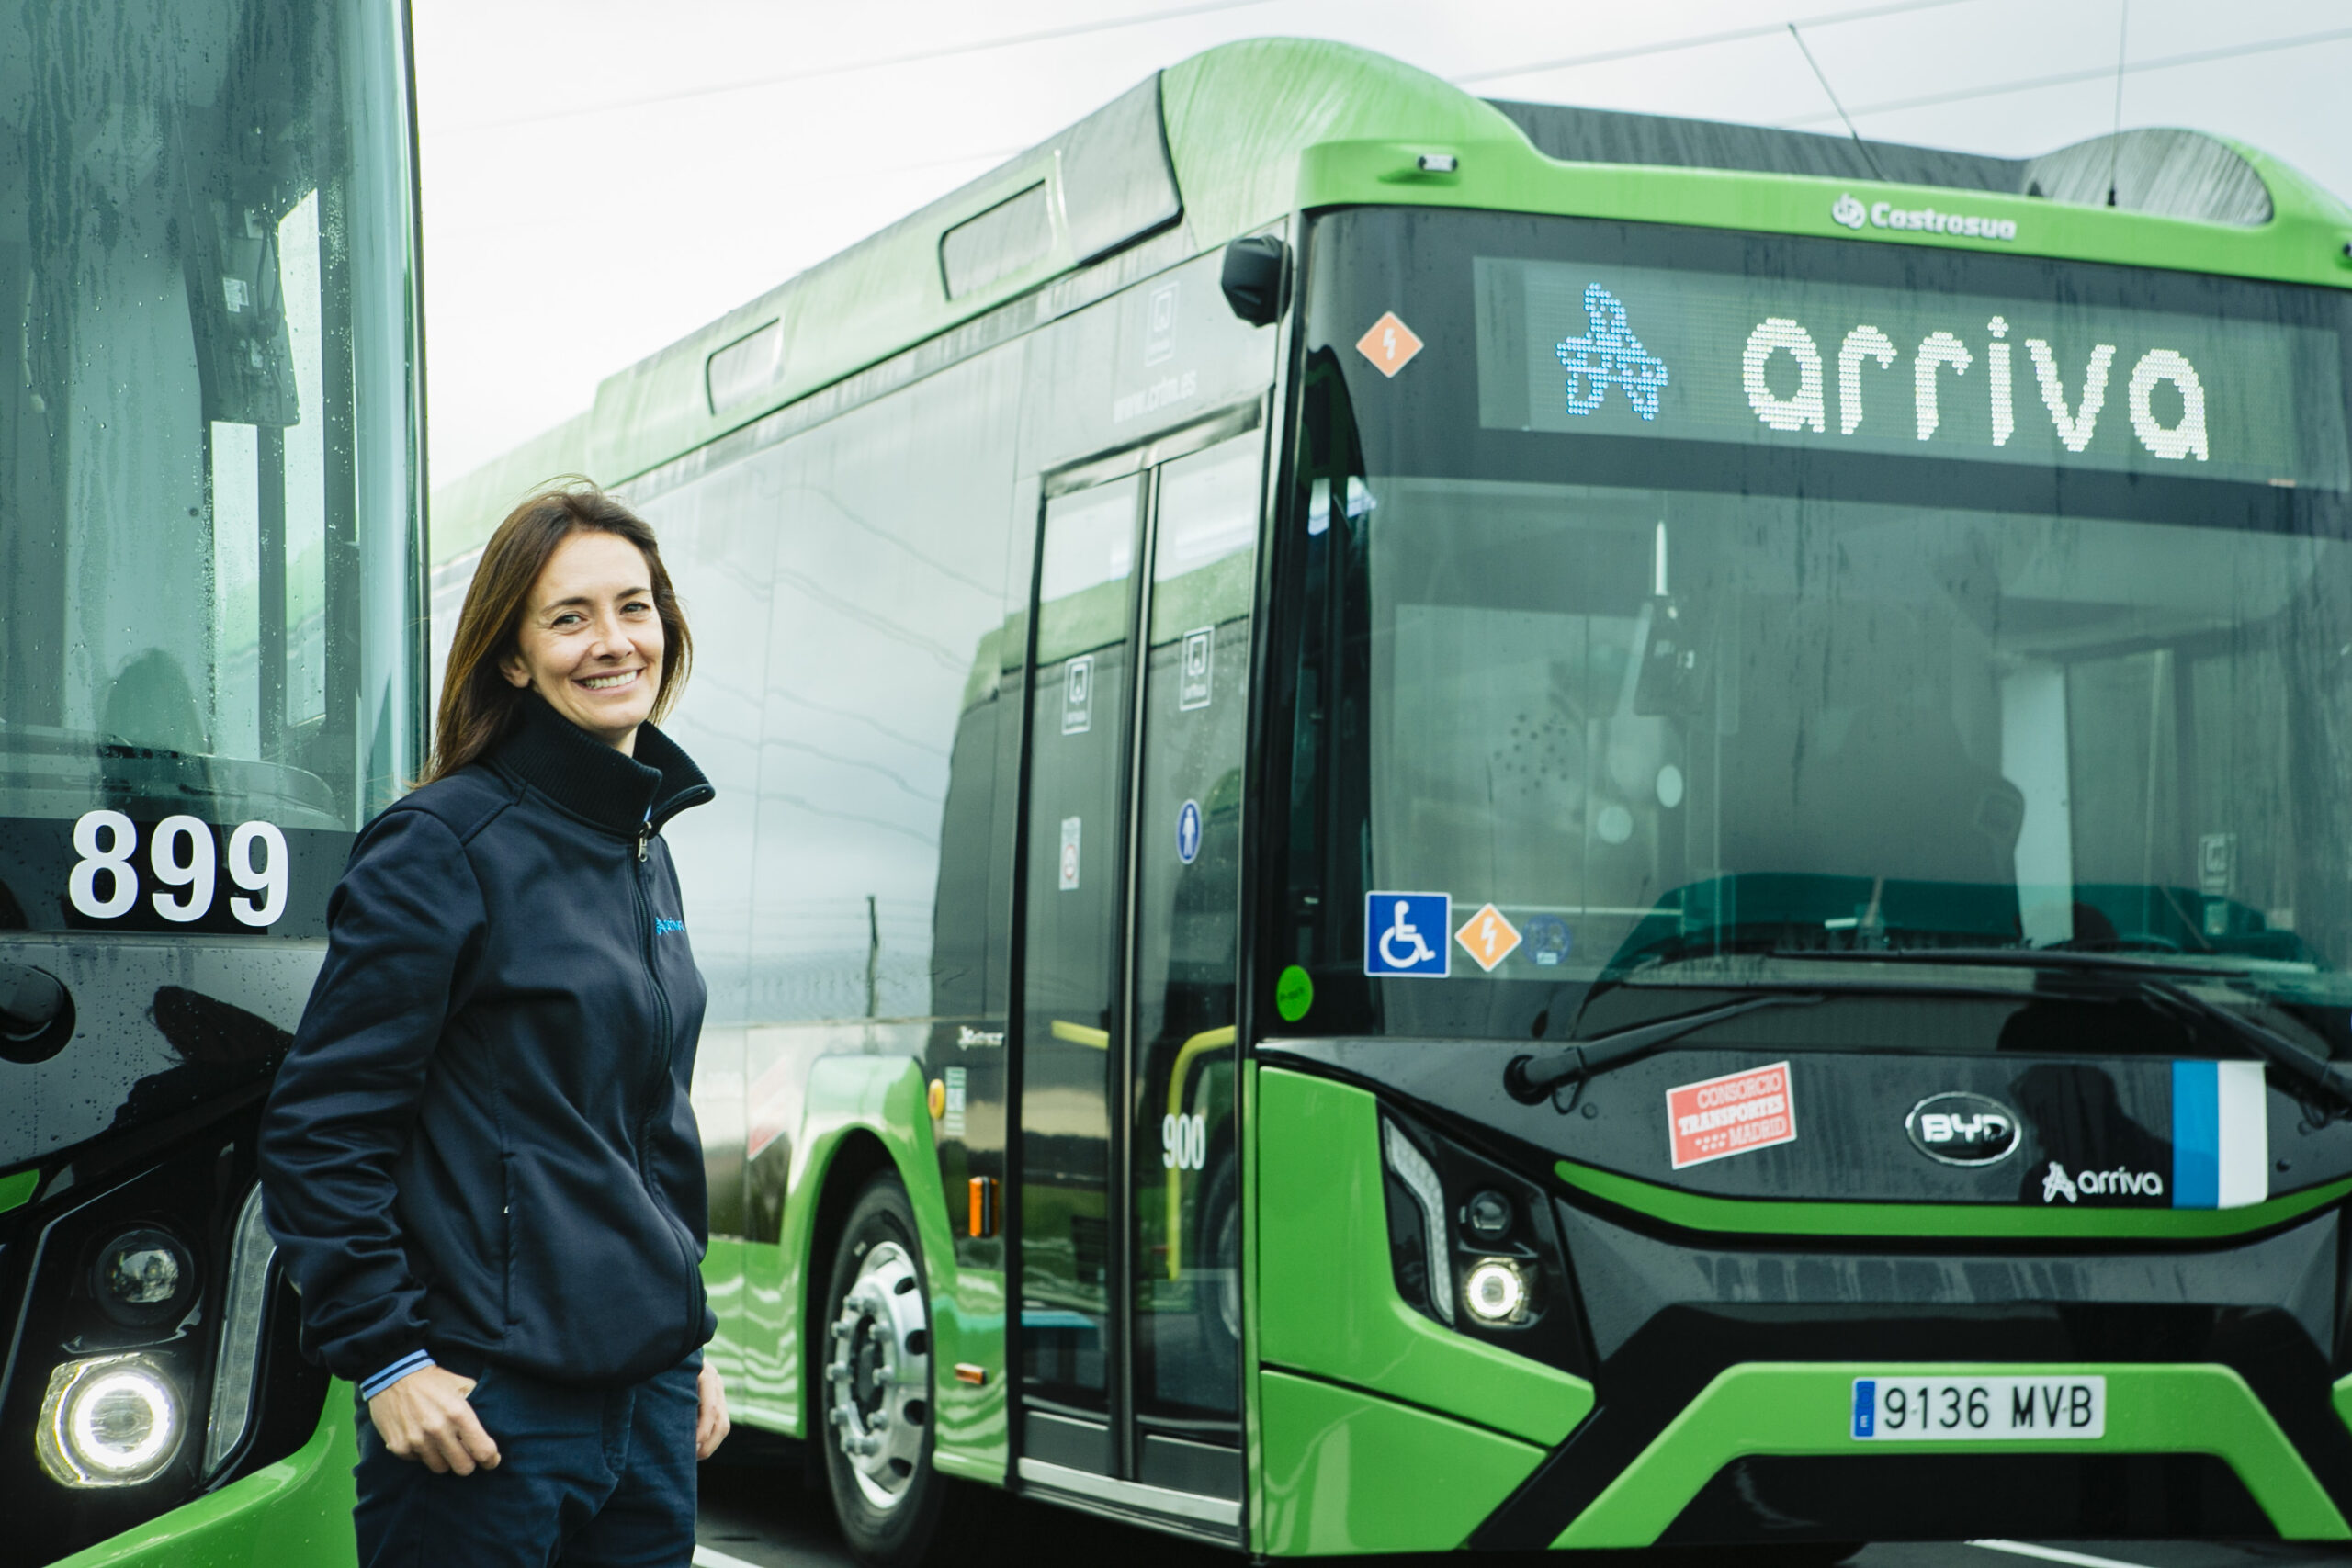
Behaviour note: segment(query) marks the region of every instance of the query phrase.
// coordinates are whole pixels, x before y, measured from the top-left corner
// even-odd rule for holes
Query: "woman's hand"
[[[423,1461],[433,1472],[469,1475],[477,1468],[495,1469],[501,1461],[500,1452],[466,1399],[476,1382],[438,1366],[429,1366],[404,1376],[368,1402],[369,1416],[391,1455]]]
[[[731,1430],[723,1382],[718,1372],[707,1360],[700,1368],[697,1382],[698,1412],[696,1429],[696,1456],[698,1461],[709,1459]]]

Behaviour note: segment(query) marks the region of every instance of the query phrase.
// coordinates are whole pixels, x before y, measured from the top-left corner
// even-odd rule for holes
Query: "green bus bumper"
[[[60,1561],[53,1568],[345,1568],[357,1562],[352,1517],[356,1452],[353,1394],[348,1383],[331,1383],[320,1424],[309,1441],[294,1453],[176,1509]]]
[[[1568,1527],[1554,1543],[1560,1547],[1638,1547],[1653,1543],[1722,1467],[1745,1456],[1811,1457],[1895,1452],[1918,1456],[1998,1451],[2209,1454],[2230,1466],[2283,1539],[2352,1540],[2352,1530],[2294,1447],[2244,1380],[2226,1366],[2112,1363],[2052,1365],[1750,1363],[1724,1370]],[[2107,1430],[2103,1438],[1985,1442],[1925,1440],[1865,1444],[1850,1438],[1852,1381],[1864,1376],[2089,1375],[2107,1379]]]

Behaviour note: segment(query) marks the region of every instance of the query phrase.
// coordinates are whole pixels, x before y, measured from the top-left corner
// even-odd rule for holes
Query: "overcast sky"
[[[2343,117],[2352,73],[2352,6],[2344,1],[2049,0],[1663,0],[1599,6],[1577,0],[878,0],[857,6],[771,0],[413,0],[423,165],[432,474],[444,484],[591,402],[598,380],[1052,133],[1160,67],[1228,39],[1277,34],[1340,39],[1402,59],[1485,95],[1835,130],[1836,110],[1785,25],[1792,21],[1863,135],[2007,155],[2036,153],[2110,130],[2123,126],[2193,126],[2257,144],[2352,197],[2352,142]]]

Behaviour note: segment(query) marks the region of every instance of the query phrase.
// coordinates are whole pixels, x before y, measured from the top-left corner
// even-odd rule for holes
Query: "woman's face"
[[[650,716],[660,681],[665,643],[645,558],[632,543],[609,532],[581,530],[569,535],[554,551],[533,585],[517,634],[517,649],[502,663],[502,671],[514,686],[534,689],[564,718],[630,755],[638,728]]]

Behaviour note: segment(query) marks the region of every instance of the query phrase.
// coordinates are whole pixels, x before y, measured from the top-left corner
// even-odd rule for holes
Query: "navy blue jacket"
[[[527,693],[519,722],[488,759],[409,794],[368,824],[329,904],[329,951],[268,1104],[260,1140],[266,1219],[301,1296],[305,1346],[337,1375],[358,1382],[422,1349],[463,1371],[495,1363],[561,1382],[617,1387],[676,1365],[716,1330],[699,1274],[708,1220],[701,1144],[688,1096],[706,992],[689,947],[663,821],[714,795],[692,760],[649,724],[639,730],[634,761],[578,728]]]

